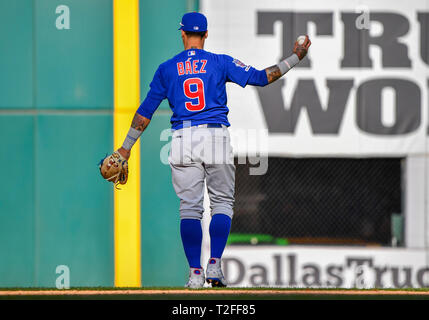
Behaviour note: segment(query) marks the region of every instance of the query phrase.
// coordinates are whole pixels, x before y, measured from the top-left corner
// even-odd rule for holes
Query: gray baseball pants
[[[235,169],[233,155],[228,128],[225,125],[220,128],[207,128],[207,125],[201,125],[175,130],[173,133],[169,158],[169,162],[172,174],[172,182],[176,193],[180,200],[180,219],[202,219],[204,208],[203,204],[204,196],[204,188],[206,183],[210,202],[211,215],[218,214],[225,214],[232,218],[233,214],[235,182]]]

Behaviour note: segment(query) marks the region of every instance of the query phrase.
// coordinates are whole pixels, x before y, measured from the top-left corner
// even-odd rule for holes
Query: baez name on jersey
[[[190,74],[195,74],[206,73],[205,67],[207,62],[208,61],[204,59],[200,60],[192,60],[192,62],[188,60],[184,62],[178,62],[177,65],[177,71],[179,76]]]

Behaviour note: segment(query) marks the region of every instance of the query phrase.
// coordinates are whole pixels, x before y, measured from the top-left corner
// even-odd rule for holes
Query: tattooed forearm
[[[280,78],[282,75],[280,68],[276,65],[274,65],[265,69],[267,75],[268,83],[271,83]]]
[[[150,120],[144,117],[137,113],[136,112],[132,121],[131,127],[139,131],[144,131],[148,125],[150,121]]]
[[[130,157],[130,151],[133,146],[142,134],[142,133],[146,128],[150,122],[150,119],[146,118],[142,116],[136,112],[132,121],[131,128],[130,128],[121,148],[118,150],[121,154],[121,155],[127,159]]]

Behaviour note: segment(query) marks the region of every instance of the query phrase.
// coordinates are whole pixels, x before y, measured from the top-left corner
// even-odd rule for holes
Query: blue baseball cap
[[[207,31],[207,21],[206,17],[202,14],[197,12],[190,12],[183,15],[180,25],[181,27],[177,30],[180,30],[192,32],[202,32]]]

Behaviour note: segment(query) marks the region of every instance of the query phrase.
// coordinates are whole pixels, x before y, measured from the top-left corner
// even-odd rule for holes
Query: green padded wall
[[[161,132],[167,128],[170,114],[162,114],[154,117],[142,137],[141,160],[141,214],[142,282],[142,286],[184,286],[188,269],[179,232],[179,201],[172,186],[171,179],[170,167],[160,162],[160,150],[169,142],[160,140]]]
[[[19,1],[0,1],[0,98],[0,109],[19,108],[31,108],[33,104],[33,53],[33,0],[21,0]]]
[[[37,80],[36,85],[37,89],[36,102],[38,108],[97,108],[113,108],[113,51],[113,41],[112,0],[37,0],[35,10],[35,70],[37,74]],[[70,9],[70,29],[57,30],[55,22],[57,17],[61,14],[56,14],[56,7],[60,5],[67,5]]]
[[[155,113],[151,123],[141,139],[141,196],[142,280],[143,286],[183,286],[187,278],[188,266],[181,242],[179,224],[179,201],[171,184],[171,174],[169,166],[160,162],[160,150],[168,142],[160,141],[160,135],[163,130],[170,128],[169,122],[171,114],[167,101],[163,101],[159,108]],[[166,60],[183,51],[183,44],[178,30],[182,15],[187,12],[197,10],[198,1],[174,0],[146,1],[140,0],[140,48],[141,82],[141,100],[144,99],[149,89],[149,85],[158,66]]]
[[[58,265],[67,265],[70,270],[70,286],[112,286],[114,279],[113,234],[113,197],[112,186],[100,178],[97,166],[100,158],[113,149],[113,41],[112,0],[38,0],[0,1],[0,137],[3,147],[0,153],[0,159],[5,166],[5,183],[0,185],[0,287],[40,286],[45,287],[55,287],[56,274],[55,270]],[[57,30],[55,22],[58,16],[55,9],[60,5],[70,6],[70,30]]]
[[[47,115],[39,116],[37,122],[36,192],[37,198],[36,226],[37,244],[36,285],[47,286],[55,282],[55,269],[57,265],[67,265],[70,269],[70,280],[72,286],[113,286],[114,263],[113,250],[113,198],[112,185],[107,183],[100,177],[97,166],[100,159],[108,151],[112,150],[112,134],[105,134],[111,131],[112,115],[89,115],[84,113],[69,115]]]
[[[70,269],[70,286],[114,286],[113,220],[113,187],[100,178],[97,166],[100,158],[113,149],[113,0],[21,0],[17,1],[0,1],[0,140],[3,146],[0,159],[8,167],[4,174],[6,183],[0,185],[0,287],[54,287],[56,278],[55,267],[66,264]],[[183,286],[186,280],[187,266],[179,233],[179,203],[171,184],[170,167],[160,162],[160,149],[167,143],[159,138],[161,131],[170,127],[169,120],[171,113],[165,101],[154,115],[152,123],[142,138],[141,176],[142,282],[144,286]],[[145,97],[154,72],[159,64],[183,50],[177,24],[185,12],[197,10],[198,0],[163,0],[158,1],[140,1],[141,98]],[[58,30],[56,26],[56,9],[61,4],[70,8],[70,29]]]
[[[3,182],[0,186],[0,286],[18,287],[34,284],[35,239],[34,216],[35,207],[34,194],[35,189],[34,182],[34,164],[33,160],[34,150],[34,121],[32,116],[24,115],[0,115],[0,135],[2,146],[0,154],[0,163],[5,165],[3,172]]]

